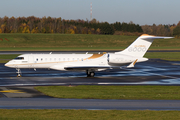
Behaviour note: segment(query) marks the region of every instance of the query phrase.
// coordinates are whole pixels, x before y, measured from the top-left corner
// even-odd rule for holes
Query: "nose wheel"
[[[21,71],[18,67],[16,70],[17,70],[16,74],[17,72],[17,77],[21,77]]]
[[[86,71],[87,77],[94,77],[95,73],[94,71],[90,71],[88,70]]]

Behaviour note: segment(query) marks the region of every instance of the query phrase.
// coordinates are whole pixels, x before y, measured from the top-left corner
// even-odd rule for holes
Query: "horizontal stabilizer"
[[[124,69],[129,68],[135,67],[134,66],[138,60],[137,58],[136,60],[132,62],[132,63],[127,66],[121,66],[120,69]]]
[[[128,64],[127,68],[135,67],[134,66],[138,60],[137,58],[135,61],[133,61],[129,66]]]
[[[149,37],[145,38],[147,37],[141,39],[146,40],[151,40],[154,39],[152,40],[157,39],[170,39],[175,37],[163,37],[159,36],[155,36],[153,37]]]

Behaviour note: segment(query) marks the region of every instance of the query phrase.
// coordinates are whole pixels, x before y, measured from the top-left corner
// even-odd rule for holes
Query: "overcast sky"
[[[47,16],[56,17],[60,17],[64,19],[74,19],[72,20],[82,19],[86,20],[86,19],[90,20],[90,4],[92,1],[92,8],[93,12],[92,17],[96,19],[101,22],[105,22],[106,21],[110,23],[113,23],[117,21],[120,22],[128,22],[132,21],[136,24],[144,25],[146,24],[151,25],[154,23],[158,25],[159,24],[177,24],[180,20],[180,0],[0,0],[1,5],[0,10],[0,17],[8,16],[9,17],[24,17],[32,16],[41,17]]]

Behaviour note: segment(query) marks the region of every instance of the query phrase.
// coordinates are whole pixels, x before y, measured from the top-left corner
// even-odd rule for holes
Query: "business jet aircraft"
[[[100,71],[108,69],[117,69],[134,67],[134,65],[138,62],[143,62],[148,60],[149,59],[143,57],[152,43],[154,39],[165,39],[174,38],[172,37],[167,37],[155,36],[144,34],[139,37],[128,47],[124,50],[119,52],[112,53],[96,54],[48,54],[25,54],[21,55],[5,64],[5,66],[18,69],[17,70],[17,77],[21,77],[21,73],[20,68],[32,68],[36,71],[36,68],[44,68],[58,70],[66,71],[71,70],[81,70],[86,71],[87,77],[94,77],[95,73],[95,71]]]

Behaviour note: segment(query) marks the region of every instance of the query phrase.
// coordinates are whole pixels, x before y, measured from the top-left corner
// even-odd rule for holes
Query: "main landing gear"
[[[15,73],[17,73],[17,77],[21,77],[21,70],[18,68],[16,68],[17,72]]]
[[[94,77],[95,74],[94,71],[87,70],[86,73],[88,78],[89,77]]]

